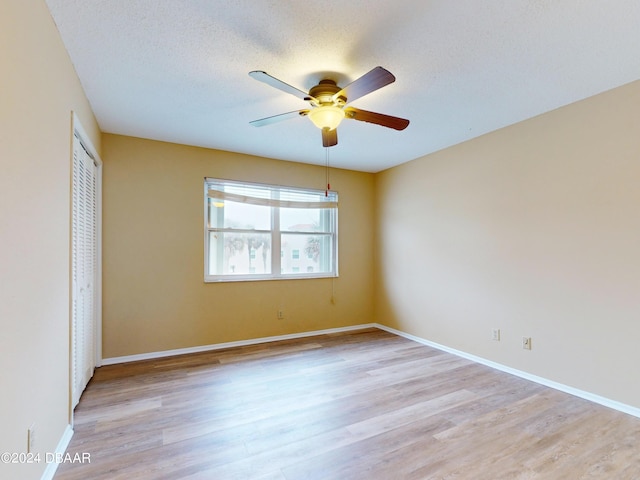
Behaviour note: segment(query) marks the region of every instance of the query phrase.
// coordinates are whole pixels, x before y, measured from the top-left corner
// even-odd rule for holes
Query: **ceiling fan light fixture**
[[[308,114],[309,117],[316,127],[322,130],[326,128],[330,130],[335,130],[345,117],[345,113],[343,109],[333,105],[323,105],[311,109]]]
[[[362,110],[346,105],[351,102],[394,82],[396,77],[383,67],[378,66],[361,76],[344,87],[338,86],[335,80],[328,78],[321,79],[318,84],[310,88],[308,92],[293,87],[261,70],[255,70],[248,73],[252,78],[292,95],[309,103],[310,107],[264,118],[250,122],[253,126],[258,127],[301,116],[308,116],[315,126],[322,131],[322,147],[331,147],[337,145],[337,128],[344,118],[357,121],[370,123],[397,130],[404,130],[409,124],[409,120],[379,113]]]

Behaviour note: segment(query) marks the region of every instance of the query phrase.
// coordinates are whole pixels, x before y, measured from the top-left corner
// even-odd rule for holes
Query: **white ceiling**
[[[353,102],[355,107],[410,119],[412,123],[403,132],[349,119],[338,128],[339,145],[329,149],[331,166],[371,172],[379,171],[635,80],[640,79],[640,0],[320,0],[46,0],[102,130],[107,132],[314,164],[326,162],[320,131],[305,117],[257,128],[248,124],[252,120],[307,107],[304,101],[252,79],[247,72],[261,69],[289,84],[306,91],[327,75],[343,86],[380,64],[397,76],[396,82]]]

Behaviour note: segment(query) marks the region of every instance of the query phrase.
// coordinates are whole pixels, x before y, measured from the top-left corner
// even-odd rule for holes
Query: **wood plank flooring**
[[[487,479],[640,479],[640,423],[638,419],[376,329],[319,336],[99,368],[75,411],[75,434],[67,451],[71,454],[90,453],[91,463],[60,465],[55,480],[160,480],[207,480],[248,479],[266,480]]]

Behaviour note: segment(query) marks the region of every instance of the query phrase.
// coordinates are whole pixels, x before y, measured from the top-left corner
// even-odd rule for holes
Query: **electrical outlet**
[[[27,437],[27,453],[32,453],[35,449],[35,438],[36,440],[35,431],[35,423],[28,428]]]
[[[531,350],[531,337],[523,337],[522,340],[522,348],[524,349]]]
[[[279,312],[278,313],[277,315],[278,319],[284,319],[284,313],[282,309],[281,309],[277,311]]]
[[[492,332],[492,339],[495,341],[500,341],[500,329],[493,329]]]

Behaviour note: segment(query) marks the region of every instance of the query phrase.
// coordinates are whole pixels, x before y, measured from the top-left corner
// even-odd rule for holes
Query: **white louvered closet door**
[[[97,168],[92,158],[85,150],[77,136],[74,135],[73,161],[72,210],[72,361],[72,401],[75,408],[81,395],[93,374],[95,367],[96,325],[96,284],[97,262]]]

